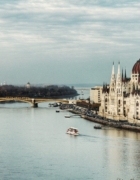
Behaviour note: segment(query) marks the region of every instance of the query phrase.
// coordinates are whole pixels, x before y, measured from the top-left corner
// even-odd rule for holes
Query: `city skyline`
[[[140,58],[139,51],[139,39],[140,35],[139,28],[140,28],[139,21],[140,11],[139,13],[140,2],[136,0],[132,1],[103,1],[101,0],[92,2],[91,0],[87,2],[78,0],[77,1],[63,0],[57,1],[51,0],[27,0],[25,1],[21,0],[17,1],[3,0],[0,3],[0,25],[1,29],[0,34],[1,41],[0,42],[0,65],[1,69],[0,78],[0,82],[6,81],[9,84],[26,84],[28,81],[34,84],[44,83],[49,84],[66,84],[89,83],[101,83],[105,82],[109,83],[111,74],[110,70],[114,61],[116,70],[119,60],[120,62],[121,68],[126,69],[128,78],[130,77],[132,65]]]

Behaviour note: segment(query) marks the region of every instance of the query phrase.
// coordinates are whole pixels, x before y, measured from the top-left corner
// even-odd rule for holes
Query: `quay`
[[[135,124],[130,123],[127,121],[117,121],[110,119],[104,119],[104,118],[97,115],[93,110],[89,110],[88,108],[84,108],[76,105],[68,104],[62,104],[60,107],[60,109],[66,109],[75,114],[81,114],[81,118],[94,122],[101,124],[105,126],[109,126],[110,127],[122,129],[138,132],[140,132],[140,126],[139,126]]]

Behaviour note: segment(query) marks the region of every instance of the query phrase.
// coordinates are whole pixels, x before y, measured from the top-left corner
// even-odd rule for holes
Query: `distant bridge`
[[[69,103],[69,100],[59,99],[53,99],[39,98],[35,98],[21,97],[0,97],[0,102],[16,101],[23,102],[31,104],[32,107],[38,107],[38,103],[49,102],[58,102]]]

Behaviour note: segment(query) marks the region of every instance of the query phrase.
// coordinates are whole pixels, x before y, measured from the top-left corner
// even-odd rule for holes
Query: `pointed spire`
[[[115,75],[114,68],[114,63],[113,61],[112,71],[112,75]]]
[[[126,74],[126,68],[125,70],[125,81],[127,77]]]
[[[112,67],[112,72],[111,77],[110,84],[115,83],[116,80],[115,77],[114,65],[114,61]]]
[[[120,68],[120,62],[118,62],[118,70],[117,75],[117,79],[118,81],[121,77]]]
[[[120,62],[118,62],[118,74],[120,74]]]
[[[123,68],[122,71],[122,82],[124,78],[123,77]]]

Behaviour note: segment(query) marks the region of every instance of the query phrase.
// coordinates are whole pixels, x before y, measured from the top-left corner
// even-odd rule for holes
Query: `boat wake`
[[[79,134],[79,136],[84,137],[92,138],[96,138],[97,139],[99,137],[95,136],[87,135],[83,134]]]

